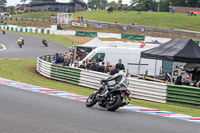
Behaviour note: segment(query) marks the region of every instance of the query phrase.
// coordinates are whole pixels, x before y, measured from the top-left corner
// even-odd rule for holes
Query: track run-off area
[[[39,88],[44,90],[46,89],[45,93],[37,93],[38,86],[32,86],[33,90],[35,87],[36,91],[28,91],[24,85],[20,88],[16,86],[3,84],[1,80],[0,89],[0,132],[5,133],[65,133],[63,132],[72,133],[100,133],[104,132],[111,133],[125,133],[123,132],[139,133],[199,133],[200,129],[199,123],[191,122],[183,120],[169,118],[137,112],[123,109],[119,109],[114,112],[110,112],[97,106],[91,108],[87,108],[82,100],[75,100],[67,98],[48,95],[48,88]],[[21,49],[17,44],[17,39],[21,37],[22,35],[11,33],[7,33],[4,35],[0,34],[0,43],[4,44],[7,49],[0,51],[0,59],[11,59],[15,58],[22,59],[36,59],[36,57],[43,55],[48,55],[57,53],[63,53],[69,49],[67,47],[54,42],[48,41],[49,47],[44,47],[41,42],[43,38],[32,37],[23,35],[26,44]],[[14,80],[12,84],[16,84]]]

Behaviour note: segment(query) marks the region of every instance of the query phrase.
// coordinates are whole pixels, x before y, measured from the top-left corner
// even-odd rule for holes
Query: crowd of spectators
[[[108,60],[105,65],[105,62],[101,62],[101,64],[100,66],[100,62],[96,62],[92,60],[87,59],[82,61],[82,64],[80,64],[81,59],[79,56],[76,60],[73,65],[72,64],[72,53],[70,49],[69,53],[67,52],[63,53],[65,54],[60,54],[56,53],[56,56],[54,61],[52,62],[57,65],[67,66],[71,66],[71,65],[74,67],[84,69],[89,71],[92,70],[90,71],[95,71],[110,74],[108,75],[113,75],[117,73],[121,70],[125,70],[125,68],[123,64],[122,63],[122,59],[119,59],[119,62],[115,65],[111,65],[109,61]]]
[[[79,65],[80,57],[78,57],[76,61],[75,62],[74,68],[75,67],[82,68],[82,69],[94,71],[105,73],[112,75],[116,74],[117,73],[121,70],[125,70],[125,68],[123,64],[122,65],[122,61],[120,58],[119,61],[116,65],[111,65],[109,61],[106,62],[106,64],[105,66],[105,62],[101,62],[101,66],[99,62],[96,62],[92,60],[89,60],[87,59],[82,62],[83,63]]]
[[[72,54],[71,49],[68,54],[68,52],[63,53],[65,54],[60,54],[56,53],[55,61],[52,63],[61,65],[65,66],[69,66],[71,62]]]

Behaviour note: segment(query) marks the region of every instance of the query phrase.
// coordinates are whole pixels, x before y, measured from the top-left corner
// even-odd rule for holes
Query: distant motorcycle
[[[22,48],[22,43],[18,43],[19,47]]]
[[[48,47],[48,44],[46,40],[44,39],[43,38],[42,42],[44,45],[44,46]]]
[[[116,90],[111,90],[107,96],[105,97],[100,95],[102,95],[108,88],[109,90],[108,85],[109,84],[105,81],[101,81],[102,86],[100,88],[97,92],[95,92],[89,96],[87,100],[86,101],[86,105],[87,107],[91,107],[95,105],[98,101],[98,105],[103,108],[105,108],[110,111],[114,111],[118,109],[118,108],[128,104],[128,102],[123,102],[123,98],[124,99],[126,100],[127,98],[129,99],[130,92],[127,88],[123,87],[120,88]]]
[[[5,31],[2,31],[3,34],[5,34]]]

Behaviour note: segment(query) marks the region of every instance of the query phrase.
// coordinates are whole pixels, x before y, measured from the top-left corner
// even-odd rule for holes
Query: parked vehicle
[[[139,69],[138,71],[141,52],[141,51],[148,50],[144,48],[139,48],[121,47],[98,47],[88,54],[83,60],[89,59],[89,60],[91,59],[97,62],[107,62],[107,61],[111,62],[109,63],[114,65],[117,64],[119,59],[122,59],[122,63],[124,64],[126,70],[128,69],[130,73],[139,74],[144,74],[147,69],[149,73],[150,74],[154,75],[156,73],[158,76],[162,65],[162,61],[158,60],[156,66],[156,60],[154,59],[147,59],[141,58],[140,67],[140,72]],[[81,64],[82,62],[82,61],[78,63]]]

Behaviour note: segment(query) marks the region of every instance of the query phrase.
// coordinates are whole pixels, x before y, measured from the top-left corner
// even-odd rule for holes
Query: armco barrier
[[[172,85],[168,85],[167,90],[167,103],[177,105],[185,106],[189,107],[198,108],[200,109],[200,88],[194,87],[182,86]]]
[[[57,81],[62,81],[90,88],[97,89],[100,87],[100,79],[105,79],[110,76],[107,74],[93,71],[89,71],[81,69],[56,65],[54,65],[51,63],[54,58],[55,60],[55,56],[42,56],[37,58],[37,71],[41,74],[52,79],[59,80]],[[129,87],[128,87],[131,92],[131,97],[133,97],[139,99],[147,100],[156,102],[165,103],[166,103],[166,93],[167,85],[165,84],[141,80],[137,79],[129,78]]]

